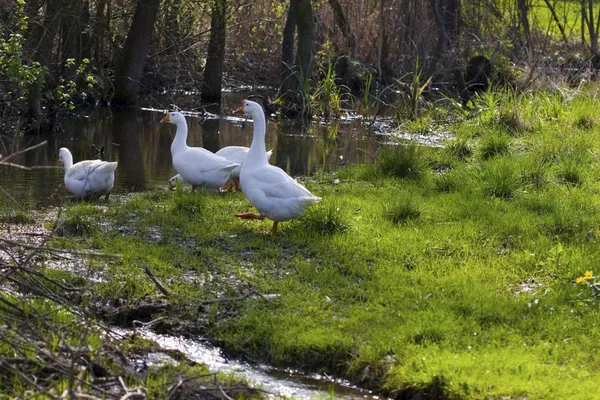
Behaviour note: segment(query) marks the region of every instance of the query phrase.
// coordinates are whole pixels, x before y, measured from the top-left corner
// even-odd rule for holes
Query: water
[[[181,337],[157,334],[147,329],[143,329],[135,331],[143,337],[155,341],[164,350],[176,350],[184,354],[189,359],[196,362],[205,364],[212,372],[230,373],[240,378],[246,379],[252,387],[260,388],[270,393],[267,398],[322,399],[332,398],[341,399],[381,399],[367,390],[360,389],[343,380],[333,379],[325,375],[316,374],[308,375],[292,370],[282,370],[262,365],[254,365],[244,362],[226,359],[219,349],[199,339],[189,339]],[[130,331],[116,328],[115,332],[123,334],[130,333]],[[162,359],[156,356],[152,358]]]
[[[158,124],[164,114],[162,110],[144,109],[125,111],[99,109],[88,114],[63,122],[61,132],[45,136],[33,136],[19,135],[15,138],[0,137],[0,154],[9,154],[12,149],[23,149],[47,139],[48,144],[14,158],[9,161],[29,167],[44,167],[39,169],[27,170],[0,165],[0,186],[19,202],[35,207],[45,207],[61,203],[70,195],[64,188],[62,164],[57,159],[59,147],[67,147],[72,151],[75,162],[86,159],[98,158],[94,145],[98,149],[104,147],[104,160],[119,162],[113,193],[126,193],[167,186],[167,180],[176,173],[171,164],[170,144],[175,134],[175,126],[168,124]],[[267,149],[274,149],[270,162],[280,167],[293,176],[310,175],[319,170],[335,168],[344,163],[362,163],[372,161],[376,150],[377,140],[367,127],[359,122],[323,124],[313,124],[304,128],[286,121],[278,122],[269,121],[267,128]],[[188,144],[192,146],[201,146],[214,152],[227,145],[250,146],[252,135],[252,124],[232,115],[233,106],[225,105],[223,113],[219,116],[213,114],[203,117],[198,114],[187,117],[189,129]],[[8,199],[0,194],[0,204],[8,204]]]

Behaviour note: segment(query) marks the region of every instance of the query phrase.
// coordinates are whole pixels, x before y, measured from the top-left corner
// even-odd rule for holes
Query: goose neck
[[[187,143],[188,129],[187,124],[185,122],[176,124],[176,134],[171,146],[171,152],[173,153],[186,148],[187,147]]]
[[[73,165],[73,159],[72,155],[68,152],[64,153],[63,152],[62,159],[63,164],[64,166],[65,172],[66,174]]]
[[[265,141],[266,133],[266,126],[264,114],[262,113],[255,113],[252,115],[253,125],[253,136],[249,152],[249,158],[261,160],[266,160],[265,156],[266,150],[266,145]]]

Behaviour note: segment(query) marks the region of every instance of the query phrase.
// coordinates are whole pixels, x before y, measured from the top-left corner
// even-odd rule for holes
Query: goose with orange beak
[[[204,187],[211,191],[216,191],[228,181],[232,170],[236,168],[239,164],[231,162],[223,157],[217,155],[201,147],[190,147],[187,145],[188,127],[185,117],[179,112],[168,112],[159,122],[174,124],[176,127],[176,134],[171,146],[171,151],[173,167],[184,180],[192,185],[192,191],[199,187]]]
[[[249,212],[236,214],[238,218],[247,219],[262,220],[266,218],[274,221],[271,231],[274,235],[277,231],[278,223],[302,216],[310,205],[317,203],[320,199],[291,177],[280,168],[269,164],[266,157],[266,146],[265,142],[266,130],[265,117],[262,107],[257,103],[246,99],[235,112],[251,116],[253,123],[253,138],[246,159],[241,168],[240,175],[240,185],[243,192],[250,202],[258,211],[259,215]]]

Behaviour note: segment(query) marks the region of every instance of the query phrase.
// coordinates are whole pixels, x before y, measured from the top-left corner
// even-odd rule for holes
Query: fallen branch
[[[47,144],[47,140],[46,140],[42,142],[11,154],[10,154],[5,157],[0,159],[0,165],[8,165],[7,161],[12,158],[16,156],[32,150]]]
[[[245,294],[241,296],[236,297],[222,298],[208,299],[201,302],[204,304],[208,304],[224,302],[231,302],[244,300],[250,297],[254,296],[258,296],[262,298],[265,302],[269,302],[273,298],[279,295],[268,294],[270,295],[264,295],[260,293],[254,289]]]
[[[134,320],[132,321],[132,325],[135,327],[142,327],[146,328],[151,326],[156,323],[162,320],[164,320],[168,317],[160,317],[158,318],[148,322],[143,322],[138,320]]]
[[[166,296],[170,296],[170,294],[168,290],[162,285],[154,275],[147,265],[144,265],[144,270],[145,272],[161,292]]]

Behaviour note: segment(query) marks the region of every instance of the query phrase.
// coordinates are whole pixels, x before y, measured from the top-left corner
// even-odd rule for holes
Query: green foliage
[[[401,120],[405,115],[410,119],[416,119],[420,114],[420,107],[423,101],[422,96],[424,91],[430,83],[433,77],[429,77],[426,81],[422,80],[423,71],[419,63],[419,59],[416,57],[413,71],[409,74],[410,80],[408,84],[404,84],[400,79],[397,83],[402,87],[406,87],[406,90],[402,94],[400,99],[398,108],[401,113],[396,117]]]
[[[340,116],[342,109],[342,99],[344,87],[336,84],[336,79],[333,63],[328,63],[327,68],[322,78],[318,81],[314,90],[311,96],[312,109],[322,114],[325,119],[328,119],[332,114],[336,117]]]

